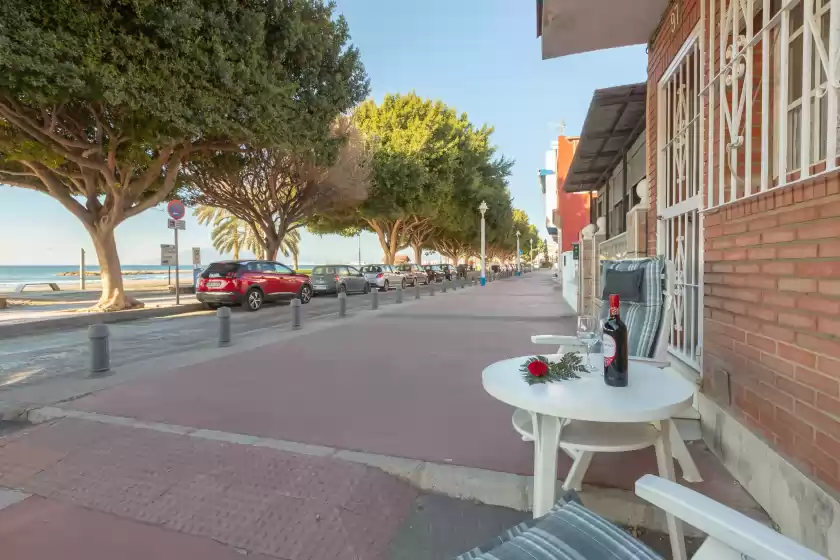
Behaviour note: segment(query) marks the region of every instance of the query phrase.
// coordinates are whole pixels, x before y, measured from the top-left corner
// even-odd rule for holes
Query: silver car
[[[409,285],[412,286],[419,284],[427,285],[429,282],[429,277],[424,267],[420,265],[407,263],[394,266],[406,279]]]
[[[346,293],[356,292],[361,293],[369,293],[370,286],[366,278],[359,270],[354,267],[346,265],[319,265],[313,268],[311,275],[311,281],[315,294]]]
[[[366,265],[359,268],[364,275],[371,287],[376,287],[381,291],[385,291],[400,284],[404,289],[407,283],[406,278],[391,265],[383,264],[378,264],[374,265]]]

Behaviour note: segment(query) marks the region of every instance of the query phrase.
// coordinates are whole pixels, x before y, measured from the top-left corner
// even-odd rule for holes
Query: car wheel
[[[400,285],[403,290],[406,288],[406,284],[407,284],[405,279],[403,278]]]
[[[366,282],[363,289],[363,294],[368,294],[370,291],[370,284]]]
[[[379,290],[386,293],[389,289],[389,281],[385,279],[383,287]]]
[[[249,311],[255,311],[259,310],[262,306],[264,302],[264,296],[261,290],[255,288],[251,288],[246,294],[246,296],[243,302],[243,307]]]
[[[302,304],[307,304],[311,300],[313,292],[311,287],[307,284],[303,284],[300,289],[298,296]]]

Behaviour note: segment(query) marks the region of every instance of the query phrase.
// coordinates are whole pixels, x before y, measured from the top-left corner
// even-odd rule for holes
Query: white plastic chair
[[[628,424],[624,425],[590,422],[574,421],[563,426],[558,446],[574,460],[563,486],[565,490],[581,490],[582,482],[595,452],[620,452],[642,449],[656,444],[659,426],[647,424]],[[663,292],[663,307],[661,323],[652,358],[630,356],[630,361],[649,364],[659,368],[665,368],[670,365],[668,346],[674,317],[673,302],[675,271],[673,261],[665,261],[665,288]],[[680,463],[684,480],[691,482],[702,482],[702,478],[696,465],[673,422],[668,420],[671,424],[669,438],[674,458]],[[585,348],[575,336],[561,335],[536,335],[531,337],[532,343],[544,345],[559,345],[557,354]],[[512,419],[513,427],[522,437],[523,441],[534,441],[531,415],[527,410],[515,409]]]
[[[708,535],[698,551],[692,556],[692,560],[740,560],[747,558],[766,560],[826,560],[822,556],[754,520],[686,487],[653,475],[646,475],[636,481],[635,490],[637,495],[671,515],[695,527]]]

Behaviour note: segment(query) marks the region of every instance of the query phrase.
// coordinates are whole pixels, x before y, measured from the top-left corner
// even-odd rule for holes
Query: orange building
[[[572,244],[579,241],[580,230],[590,223],[590,193],[570,193],[565,191],[564,187],[579,139],[575,137],[559,136],[556,145],[556,187],[557,199],[554,222],[559,231],[558,243],[561,252],[572,250]]]

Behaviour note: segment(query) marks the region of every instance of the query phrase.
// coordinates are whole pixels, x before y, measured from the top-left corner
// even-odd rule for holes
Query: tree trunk
[[[131,308],[144,307],[143,303],[125,293],[119,256],[116,244],[114,228],[94,226],[90,231],[101,272],[101,295],[97,305],[93,307],[91,311],[117,311]]]
[[[294,270],[297,271],[299,263],[298,260],[298,253],[296,252],[292,252]]]
[[[415,261],[416,264],[422,264],[422,246],[418,244],[412,244],[412,247],[414,251]]]

